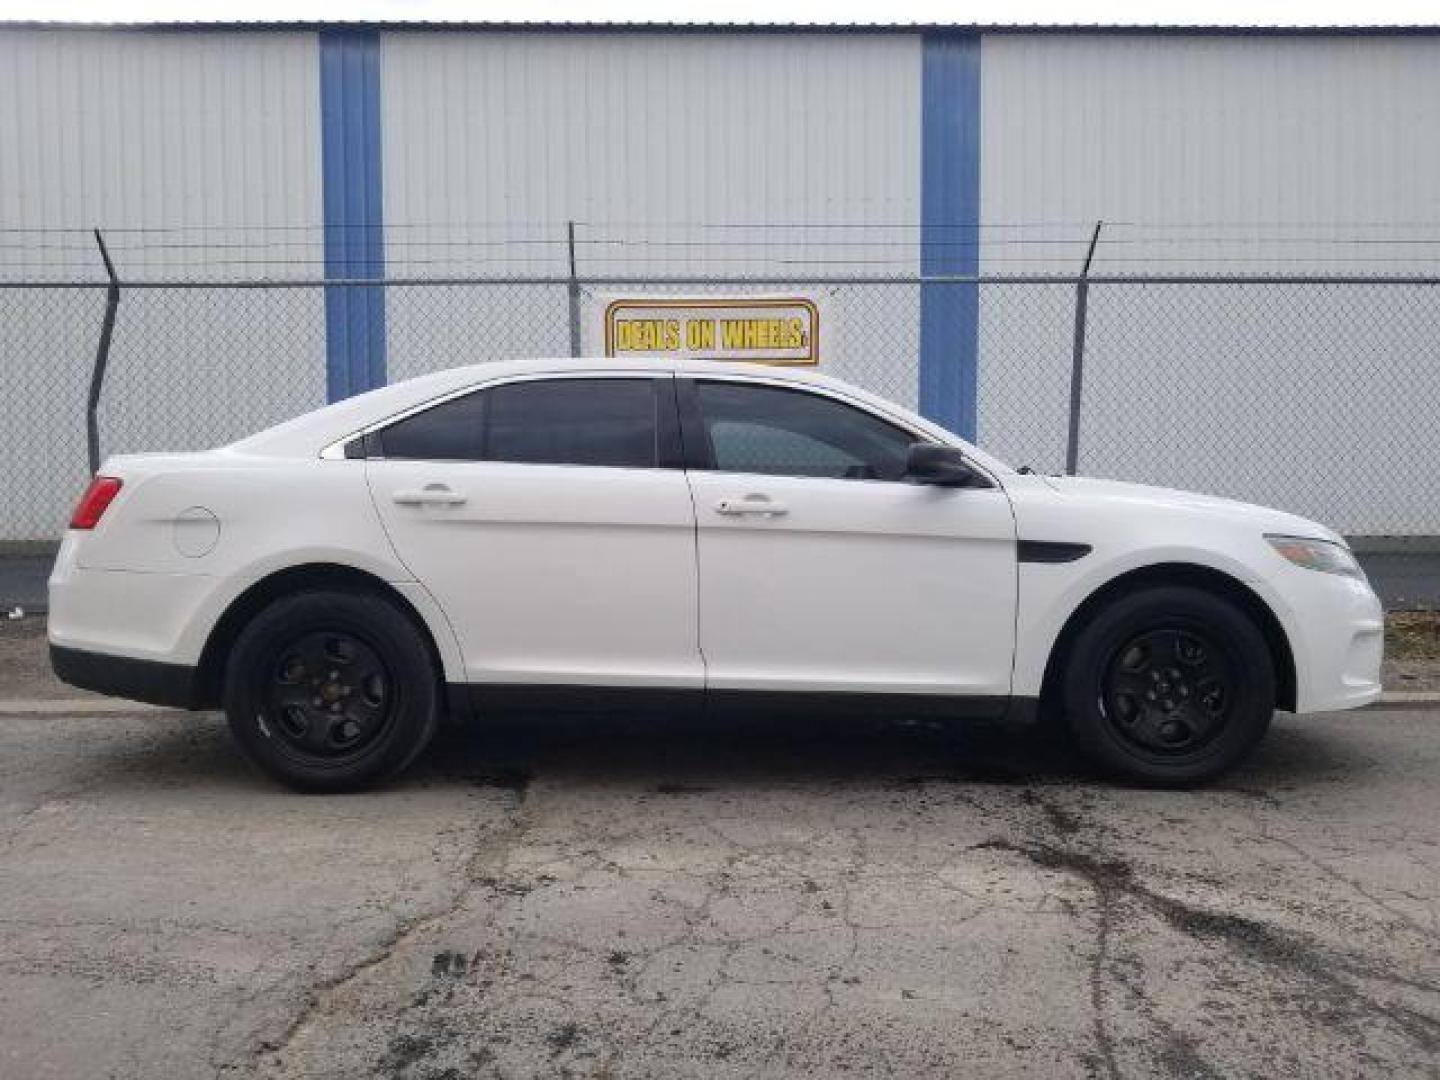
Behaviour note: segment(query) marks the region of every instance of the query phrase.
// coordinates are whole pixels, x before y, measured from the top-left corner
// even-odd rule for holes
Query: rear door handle
[[[392,502],[404,506],[422,506],[426,505],[447,506],[457,506],[466,503],[466,497],[453,491],[445,485],[439,483],[427,485],[422,489],[403,489],[395,491],[392,495]]]
[[[742,497],[730,497],[722,498],[714,504],[714,511],[722,515],[733,516],[748,515],[779,516],[788,513],[788,507],[763,495],[752,494]]]

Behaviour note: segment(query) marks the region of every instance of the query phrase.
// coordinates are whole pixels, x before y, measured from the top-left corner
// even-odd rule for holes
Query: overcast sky
[[[0,19],[58,21],[416,21],[712,22],[1074,24],[1141,25],[1431,25],[1440,23],[1440,5],[1433,0],[1113,0],[724,0],[468,0],[193,0],[0,0]]]

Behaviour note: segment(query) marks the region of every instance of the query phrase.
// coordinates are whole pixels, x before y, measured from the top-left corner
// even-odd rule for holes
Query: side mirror
[[[986,486],[984,479],[966,459],[962,451],[950,446],[920,443],[911,446],[907,457],[906,478],[916,483],[946,487],[975,487]]]

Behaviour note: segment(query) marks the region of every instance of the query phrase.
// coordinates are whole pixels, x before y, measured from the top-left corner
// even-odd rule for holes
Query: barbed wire
[[[452,220],[337,223],[258,223],[252,222],[149,225],[98,224],[107,235],[250,231],[265,232],[388,231],[418,229],[564,229],[570,225],[590,229],[824,229],[871,230],[881,229],[940,230],[1076,228],[1090,230],[1096,219],[981,220],[973,223],[927,223],[911,219],[903,221],[805,220],[622,220],[618,219],[508,218],[491,220]],[[1164,229],[1231,228],[1329,229],[1340,230],[1391,228],[1440,230],[1440,219],[1398,219],[1310,220],[1275,218],[1148,221],[1104,218],[1105,229],[1126,228]],[[0,224],[0,234],[14,233],[90,235],[97,224],[43,225]]]
[[[304,277],[318,280],[476,274],[513,275],[550,268],[568,272],[568,256],[580,275],[623,274],[631,267],[657,274],[713,270],[722,277],[741,267],[753,273],[917,274],[924,260],[949,257],[979,273],[1003,274],[1014,268],[1045,274],[1079,269],[1088,254],[1092,273],[1174,275],[1175,268],[1292,273],[1298,269],[1351,274],[1372,270],[1377,281],[1398,273],[1422,274],[1440,262],[1440,222],[1258,222],[1225,224],[1105,222],[1091,253],[1095,222],[1045,220],[930,226],[915,222],[615,222],[522,220],[505,222],[119,226],[102,230],[121,276],[133,279],[213,273],[262,279]],[[19,277],[44,278],[34,284],[55,284],[72,276],[91,280],[103,273],[92,229],[78,227],[0,225],[0,278],[11,288]],[[1376,234],[1376,229],[1403,230],[1401,235]]]

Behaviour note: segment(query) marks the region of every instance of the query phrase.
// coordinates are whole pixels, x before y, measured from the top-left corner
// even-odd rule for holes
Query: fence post
[[[1103,223],[1098,219],[1094,227],[1076,289],[1074,334],[1073,338],[1068,431],[1065,471],[1067,475],[1076,475],[1078,463],[1081,401],[1083,388],[1084,360],[1086,337],[1088,297],[1088,277]]]
[[[577,357],[581,356],[580,299],[580,288],[577,271],[575,227],[575,223],[572,219],[567,224],[569,267],[569,281],[568,285],[569,311],[570,356]]]
[[[106,304],[99,340],[93,365],[86,412],[88,457],[91,474],[97,473],[101,462],[98,420],[98,409],[103,388],[116,315],[120,297],[120,281],[98,226],[93,232],[109,281]]]

